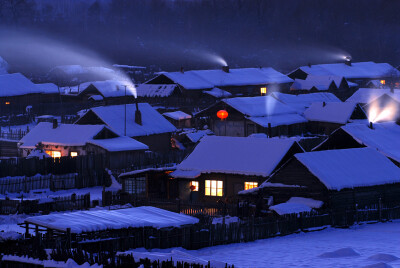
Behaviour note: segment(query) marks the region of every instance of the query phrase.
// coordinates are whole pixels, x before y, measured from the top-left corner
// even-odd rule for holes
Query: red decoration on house
[[[191,191],[193,191],[197,188],[196,187],[195,185],[191,185],[190,188]]]
[[[217,117],[221,119],[222,120],[226,119],[228,116],[228,112],[225,110],[219,110],[217,113]]]

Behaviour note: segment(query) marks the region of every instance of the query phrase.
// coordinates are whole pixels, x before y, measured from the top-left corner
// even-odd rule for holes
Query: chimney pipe
[[[222,66],[222,70],[227,73],[229,73],[229,66]]]
[[[268,127],[267,132],[268,138],[271,138],[272,136],[272,128],[271,123],[268,123]]]
[[[57,119],[53,119],[53,129],[56,129],[58,127],[58,123]]]
[[[394,86],[392,84],[390,87],[390,93],[392,93],[393,95],[394,91]]]
[[[370,122],[369,124],[369,128],[371,129],[375,129],[373,127],[373,122]]]
[[[345,57],[345,64],[349,66],[351,66],[352,65],[351,58],[352,57],[349,56]]]
[[[307,66],[311,68],[312,64],[311,66],[311,63],[306,64],[309,65]]]
[[[323,108],[324,107],[326,106],[326,102],[324,101],[322,104]]]
[[[141,125],[142,125],[142,117],[141,113],[139,109],[139,107],[137,99],[136,100],[136,104],[135,119],[135,123]]]
[[[184,68],[182,66],[180,69],[181,74],[182,73],[184,73]]]

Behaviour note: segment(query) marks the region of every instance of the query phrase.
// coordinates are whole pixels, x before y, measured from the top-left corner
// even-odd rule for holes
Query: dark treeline
[[[400,62],[400,39],[398,35],[400,28],[398,13],[400,9],[400,1],[390,0],[195,0],[89,0],[0,0],[0,23],[9,29],[16,28],[26,29],[89,48],[105,56],[114,62],[147,66],[154,64],[166,70],[175,70],[181,66],[188,68],[217,67],[216,63],[208,60],[204,52],[210,52],[223,56],[231,66],[273,66],[282,70],[288,70],[301,64],[313,63],[336,62],[341,60],[340,55],[351,54],[355,61],[372,60],[379,62],[389,62],[396,65]]]

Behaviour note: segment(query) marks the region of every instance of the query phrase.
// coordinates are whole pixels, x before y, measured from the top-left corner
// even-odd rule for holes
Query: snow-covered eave
[[[176,164],[171,165],[173,166],[160,167],[156,168],[149,168],[137,170],[129,171],[130,172],[121,173],[118,177],[118,178],[129,177],[129,176],[138,174],[146,172],[157,171],[171,171],[176,170]]]
[[[238,175],[251,176],[259,177],[263,177],[265,178],[269,176],[271,174],[267,172],[261,172],[263,173],[257,172],[240,171],[222,170],[211,170],[203,171],[205,170],[201,171],[198,171],[198,175],[194,176],[183,176],[177,175],[179,176],[173,175],[172,176],[172,177],[177,178],[186,178],[191,179],[200,177],[201,175],[208,174],[216,173],[219,174]],[[184,172],[187,171],[191,171],[195,172],[198,170],[188,170],[180,169],[182,171]],[[180,170],[178,168],[177,171],[179,171]]]

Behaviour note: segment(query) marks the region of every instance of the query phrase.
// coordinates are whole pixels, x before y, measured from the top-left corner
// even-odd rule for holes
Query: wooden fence
[[[159,208],[178,213],[182,213],[193,216],[202,214],[207,215],[213,217],[223,215],[237,215],[238,213],[236,204],[218,203],[217,202],[209,203],[190,201],[186,201],[178,199],[144,198],[137,198],[136,196],[124,193],[110,192],[104,192],[102,198],[102,206],[119,205],[123,205],[129,203],[134,206],[151,206]]]
[[[27,131],[24,131],[20,129],[16,130],[3,131],[0,127],[0,137],[1,139],[12,140],[18,141],[22,139],[22,137],[26,135],[27,133]]]
[[[90,193],[83,195],[79,195],[73,194],[69,196],[56,197],[37,200],[12,200],[10,199],[0,200],[0,214],[6,215],[18,213],[37,213],[40,211],[62,211],[80,209],[87,209],[91,207]]]

